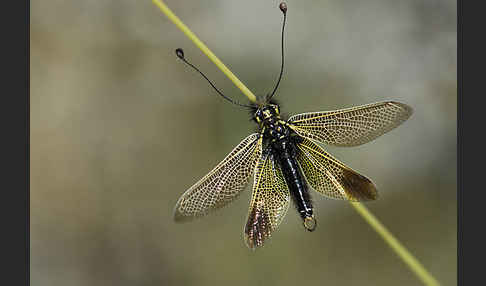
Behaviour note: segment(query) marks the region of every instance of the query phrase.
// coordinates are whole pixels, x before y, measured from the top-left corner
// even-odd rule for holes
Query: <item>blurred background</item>
[[[290,209],[283,223],[263,248],[253,253],[246,248],[242,234],[250,198],[250,187],[229,207],[191,223],[177,224],[172,221],[172,210],[180,195],[215,166],[236,145],[256,128],[247,112],[220,99],[202,78],[176,58],[174,49],[184,48],[186,57],[201,69],[228,95],[242,102],[247,99],[150,1],[108,0],[63,1],[49,0],[31,2],[31,277],[32,285],[275,285],[402,285],[422,285],[415,276],[347,202],[330,200],[313,193],[319,228],[311,234],[305,231],[296,212]],[[288,0],[288,25],[286,31],[286,70],[276,97],[287,114],[343,108],[385,100],[398,100],[414,107],[413,116],[398,128],[370,143],[354,148],[324,147],[337,158],[374,181],[379,191],[379,200],[365,204],[443,285],[456,285],[456,89],[456,1],[343,0],[307,1]],[[282,16],[276,0],[208,0],[204,1],[167,0],[167,4],[256,95],[270,92],[279,73]]]

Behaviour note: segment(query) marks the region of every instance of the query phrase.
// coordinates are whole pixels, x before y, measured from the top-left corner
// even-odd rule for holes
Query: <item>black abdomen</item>
[[[304,178],[296,159],[296,147],[290,136],[271,143],[274,154],[274,159],[280,166],[293,200],[300,215],[304,222],[305,229],[312,231],[315,227],[315,220],[313,216],[313,210],[310,195],[308,190],[308,186]]]

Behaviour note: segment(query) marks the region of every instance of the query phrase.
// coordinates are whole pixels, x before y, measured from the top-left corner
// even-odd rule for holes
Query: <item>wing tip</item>
[[[245,233],[244,238],[245,245],[252,251],[254,251],[260,246],[262,246],[262,244],[255,243],[250,237],[250,236]]]
[[[265,242],[270,236],[271,228],[269,224],[269,219],[266,213],[261,208],[255,207],[249,212],[249,216],[246,224],[244,228],[244,240],[246,245],[249,249],[254,251],[258,248],[262,247]]]
[[[173,220],[177,223],[182,223],[187,222],[193,219],[194,217],[195,216],[188,215],[183,212],[180,210],[182,205],[183,198],[181,197],[177,202],[173,210]]]
[[[255,251],[258,249],[263,247],[267,239],[271,237],[270,236],[262,237],[258,238],[248,234],[245,232],[244,236],[244,240],[245,244],[251,251]]]
[[[186,222],[190,220],[188,216],[186,216],[179,211],[180,210],[175,209],[173,213],[173,220],[177,223],[182,223]]]
[[[403,110],[403,121],[407,120],[413,113],[414,111],[412,107],[404,103],[403,103],[396,101],[388,101],[387,103],[392,105],[397,106]]]
[[[348,194],[351,198],[351,200],[358,201],[370,201],[378,199],[378,193],[374,184],[368,178],[353,171],[347,169],[343,169],[343,174],[346,179],[343,183],[345,183],[346,187],[345,189]]]

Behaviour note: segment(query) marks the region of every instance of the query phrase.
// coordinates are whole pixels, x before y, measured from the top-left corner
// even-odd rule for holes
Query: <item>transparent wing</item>
[[[289,205],[290,195],[287,185],[279,165],[275,163],[271,155],[265,154],[257,165],[255,173],[252,198],[249,209],[248,219],[244,229],[245,243],[251,249],[255,249],[263,244],[265,240],[269,238],[272,232],[276,230],[286,213]]]
[[[373,183],[367,178],[361,175],[349,168],[311,141],[303,138],[303,142],[297,144],[298,148],[297,159],[304,173],[308,183],[314,190],[329,198],[356,201],[376,200],[377,196],[377,192]]]
[[[262,153],[262,138],[257,132],[249,136],[239,143],[224,160],[217,165],[214,169],[185,192],[178,201],[175,207],[174,214],[175,221],[186,221],[196,217],[202,216],[215,209],[221,208],[235,199],[246,186],[255,169],[256,164]]]
[[[371,141],[396,127],[409,118],[413,111],[411,107],[400,102],[387,101],[334,111],[305,113],[292,116],[288,121],[290,127],[301,136],[321,142],[326,144],[340,146],[357,146]]]

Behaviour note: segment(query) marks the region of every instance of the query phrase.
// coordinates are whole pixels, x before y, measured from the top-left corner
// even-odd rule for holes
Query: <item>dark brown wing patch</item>
[[[349,196],[359,201],[375,200],[378,196],[377,191],[373,183],[367,178],[357,173],[350,169],[342,169],[342,178],[340,181],[344,189]]]
[[[261,246],[270,237],[272,232],[275,231],[287,212],[290,199],[290,194],[286,183],[279,165],[275,163],[271,155],[265,154],[257,164],[255,173],[252,198],[250,204],[247,223],[244,228],[245,243],[251,250]]]
[[[377,191],[374,185],[369,179],[364,176],[359,174],[342,163],[333,157],[316,144],[306,138],[301,143],[297,144],[298,150],[297,159],[310,186],[319,193],[330,198],[355,201],[373,200],[377,198]]]
[[[270,237],[271,229],[271,224],[268,216],[263,209],[255,205],[249,213],[249,217],[246,225],[245,226],[245,238],[247,246],[251,249],[254,249],[262,245],[266,237]]]

